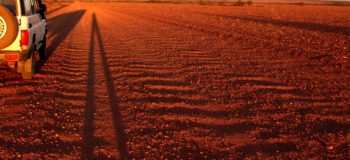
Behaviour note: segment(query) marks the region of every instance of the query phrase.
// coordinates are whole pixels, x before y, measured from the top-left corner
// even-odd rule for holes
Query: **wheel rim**
[[[7,31],[7,26],[4,19],[2,19],[4,18],[0,16],[0,39],[2,39],[5,35]]]

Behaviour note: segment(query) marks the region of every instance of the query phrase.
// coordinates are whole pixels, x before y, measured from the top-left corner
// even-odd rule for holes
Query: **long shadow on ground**
[[[95,81],[94,51],[94,35],[96,34],[99,46],[104,72],[106,83],[108,90],[109,101],[112,113],[114,125],[115,134],[117,145],[119,152],[119,159],[126,159],[128,156],[128,152],[126,147],[124,127],[123,126],[121,115],[118,105],[116,94],[114,87],[109,64],[107,60],[106,53],[104,48],[102,39],[95,13],[93,15],[90,46],[89,60],[88,79],[88,85],[86,101],[87,103],[85,114],[84,124],[83,133],[84,131],[82,147],[83,152],[82,159],[94,159],[93,150],[96,144],[94,142],[94,114],[96,110],[95,105],[95,91],[94,87]]]

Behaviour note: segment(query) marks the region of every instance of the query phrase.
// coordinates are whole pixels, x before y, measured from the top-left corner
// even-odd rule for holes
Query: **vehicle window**
[[[0,4],[6,7],[15,15],[17,14],[16,5],[16,0],[0,0]]]

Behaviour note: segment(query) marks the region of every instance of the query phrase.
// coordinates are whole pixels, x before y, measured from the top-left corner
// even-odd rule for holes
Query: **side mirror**
[[[42,4],[41,9],[42,12],[46,12],[47,10],[47,8],[45,4]]]

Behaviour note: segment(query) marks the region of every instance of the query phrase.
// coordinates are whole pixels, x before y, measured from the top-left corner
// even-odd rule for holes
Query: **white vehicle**
[[[21,73],[23,79],[32,79],[35,72],[35,66],[34,53],[38,52],[41,60],[47,58],[46,43],[47,24],[45,16],[46,6],[42,4],[41,0],[0,0],[0,63],[7,63],[11,67],[15,68],[17,72]]]

